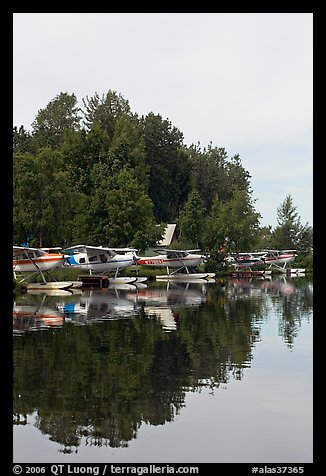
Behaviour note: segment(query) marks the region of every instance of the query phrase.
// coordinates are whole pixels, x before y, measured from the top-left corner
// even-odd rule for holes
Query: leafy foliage
[[[205,210],[202,199],[197,191],[193,190],[189,195],[186,203],[181,214],[180,221],[180,229],[182,237],[188,241],[188,242],[196,247],[203,247],[203,231],[202,222],[205,215]]]
[[[33,131],[33,135],[37,143],[39,148],[44,147],[50,147],[56,149],[60,147],[63,142],[65,134],[70,130],[78,130],[81,117],[78,114],[80,110],[77,106],[77,99],[74,94],[70,95],[67,93],[59,93],[44,109],[40,109],[35,119],[32,124]]]
[[[65,168],[59,153],[50,149],[41,149],[36,156],[29,154],[15,154],[14,159],[14,189],[13,204],[14,242],[21,243],[30,234],[36,238],[39,246],[47,245],[52,246],[61,241],[66,232],[66,226],[71,216],[72,205],[75,191],[69,188],[69,173]]]
[[[293,200],[291,195],[287,195],[277,210],[277,217],[278,225],[273,232],[273,239],[275,247],[280,248],[296,249],[308,251],[312,246],[312,228],[307,225],[302,226],[300,222],[300,218],[297,212],[297,208],[293,204]]]
[[[188,155],[181,150],[183,137],[181,132],[177,128],[173,127],[168,120],[162,120],[161,116],[151,113],[141,120],[145,145],[146,161],[149,167],[149,189],[148,193],[154,205],[154,212],[157,222],[169,222],[175,219],[185,200],[190,189],[190,165],[188,159]]]
[[[223,202],[217,198],[214,201],[211,212],[207,221],[205,239],[210,249],[218,249],[222,246],[226,246],[229,251],[249,250],[254,242],[259,223],[259,214],[255,212],[251,198],[246,192],[237,190],[234,193],[230,201]]]
[[[109,90],[106,95],[103,94],[101,98],[96,92],[94,97],[83,99],[83,102],[85,110],[83,123],[85,124],[87,130],[89,130],[96,124],[107,133],[111,140],[115,131],[116,123],[121,116],[126,115],[130,115],[131,111],[130,110],[129,102],[123,98],[121,94],[119,94],[115,91]]]

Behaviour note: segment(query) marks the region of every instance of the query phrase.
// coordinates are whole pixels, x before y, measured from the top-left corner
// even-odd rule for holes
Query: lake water
[[[15,298],[13,320],[13,461],[17,463],[204,463],[313,463],[313,282],[309,277],[273,279],[235,279],[209,284],[149,282],[145,285],[82,291],[60,295],[28,294]]]

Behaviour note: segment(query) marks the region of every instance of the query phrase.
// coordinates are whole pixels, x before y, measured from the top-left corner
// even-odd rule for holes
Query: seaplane
[[[159,255],[148,257],[140,257],[137,261],[137,266],[143,266],[166,267],[167,271],[167,275],[157,275],[155,279],[162,280],[178,279],[181,280],[194,280],[202,279],[209,280],[214,278],[215,273],[201,273],[195,272],[194,268],[201,264],[206,260],[206,256],[197,253],[201,250],[184,250],[162,249],[156,249],[155,252]],[[170,268],[174,268],[172,272],[170,272]]]
[[[286,267],[289,263],[294,261],[297,256],[296,250],[264,250],[262,258],[265,264],[270,268],[273,266],[283,271],[289,271]],[[303,273],[306,271],[303,269],[296,269],[292,272],[299,272]]]
[[[13,274],[15,279],[22,282],[32,279],[33,277],[40,276],[42,277],[42,282],[29,283],[26,289],[68,289],[76,285],[76,282],[66,281],[56,281],[50,276],[49,272],[63,267],[66,259],[66,255],[59,252],[60,247],[50,248],[37,248],[22,246],[13,246]],[[45,275],[49,277],[51,281],[46,281]]]
[[[232,265],[238,269],[250,269],[254,266],[266,264],[264,262],[264,257],[265,253],[255,252],[251,253],[247,252],[240,252],[238,253],[231,253],[226,256],[225,261],[228,264]]]
[[[95,274],[101,276],[105,274],[112,275],[109,279],[110,285],[115,284],[122,283],[126,284],[144,282],[147,278],[145,277],[140,277],[136,276],[132,277],[122,277],[118,276],[119,272],[122,270],[137,264],[138,259],[137,252],[139,250],[132,248],[110,248],[101,246],[79,245],[74,245],[63,250],[68,256],[65,265],[87,271],[91,275]]]

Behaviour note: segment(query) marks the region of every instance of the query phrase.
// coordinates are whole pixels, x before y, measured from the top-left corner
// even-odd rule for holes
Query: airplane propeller
[[[137,276],[139,272],[138,265],[138,261],[142,258],[138,256],[136,252],[134,252],[133,255],[133,260],[135,267],[136,274]]]
[[[66,251],[65,250],[63,254],[64,260],[64,266],[71,266],[71,262],[69,261],[73,255],[73,253],[70,253]]]
[[[64,267],[65,265],[70,266],[71,266],[71,262],[69,260],[71,257],[71,255],[68,255],[64,254],[64,261],[65,259],[64,263]]]

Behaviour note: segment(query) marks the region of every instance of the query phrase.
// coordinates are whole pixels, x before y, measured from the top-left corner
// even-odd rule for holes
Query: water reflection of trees
[[[312,314],[313,302],[313,286],[311,278],[307,277],[280,277],[277,279],[265,279],[260,281],[236,280],[228,285],[228,301],[227,306],[235,300],[243,302],[242,298],[257,297],[261,315],[267,315],[273,312],[279,317],[279,334],[289,348],[293,347],[295,339],[298,335],[304,319],[309,319]],[[253,313],[253,319],[255,318]]]
[[[303,320],[309,319],[311,315],[313,306],[313,286],[305,281],[307,280],[295,280],[295,292],[285,296],[283,300],[274,300],[273,305],[279,317],[279,333],[282,337],[289,348],[293,348],[295,338],[298,336]]]
[[[140,308],[139,316],[124,320],[116,320],[82,327],[67,323],[60,329],[30,333],[14,339],[13,357],[14,361],[14,413],[23,415],[37,412],[35,423],[42,433],[49,435],[51,440],[59,443],[67,451],[80,445],[82,437],[87,445],[107,445],[111,447],[125,447],[136,435],[143,422],[153,425],[162,425],[173,420],[185,405],[186,391],[197,391],[206,386],[213,390],[229,382],[231,378],[241,379],[245,368],[250,366],[254,346],[260,339],[260,326],[268,311],[267,301],[252,295],[244,300],[227,297],[226,289],[213,285],[208,290],[206,302],[198,306],[172,308],[177,324],[176,331],[168,333],[163,330],[157,319],[150,319],[146,316],[144,303]],[[284,323],[299,318],[300,311],[296,311],[298,305],[309,311],[311,307],[311,294],[304,289],[295,296],[296,303],[282,301],[288,313],[283,312]],[[289,324],[287,332],[291,333],[292,329]]]

